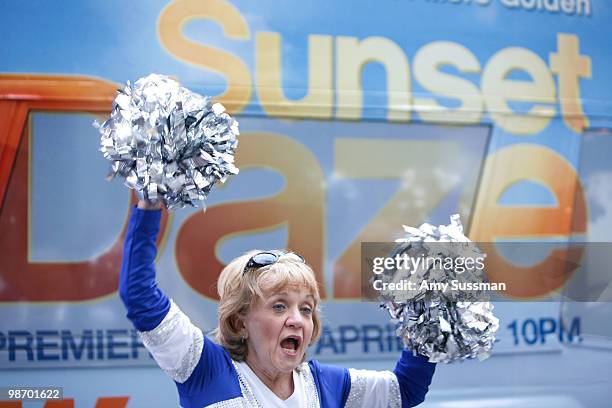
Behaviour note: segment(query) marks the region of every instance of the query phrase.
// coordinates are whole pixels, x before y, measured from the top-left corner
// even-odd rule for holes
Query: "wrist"
[[[161,209],[161,202],[158,202],[154,203],[147,201],[143,200],[139,200],[141,201],[138,201],[137,208],[144,210],[157,210]]]

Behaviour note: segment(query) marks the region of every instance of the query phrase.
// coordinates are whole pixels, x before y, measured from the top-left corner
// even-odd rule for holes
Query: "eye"
[[[312,314],[312,308],[308,306],[304,306],[306,307],[302,307],[302,313],[309,315]]]
[[[277,303],[272,306],[273,310],[279,312],[283,312],[285,309],[286,308],[284,304],[280,303]]]

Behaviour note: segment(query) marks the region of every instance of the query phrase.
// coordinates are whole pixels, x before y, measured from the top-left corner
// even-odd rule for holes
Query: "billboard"
[[[137,2],[64,2],[62,8],[47,1],[5,1],[0,27],[3,39],[0,69],[0,375],[5,386],[60,369],[66,379],[56,381],[83,406],[94,406],[96,397],[130,395],[116,406],[147,406],[146,383],[124,389],[109,377],[146,372],[150,383],[172,387],[147,370],[154,364],[129,323],[117,292],[122,239],[133,197],[119,181],[106,182],[107,164],[98,151],[99,137],[91,122],[106,117],[117,88],[151,72],[170,74],[193,91],[217,97],[241,123],[237,164],[242,173],[211,192],[205,213],[193,208],[164,215],[157,262],[159,284],[205,332],[217,325],[215,280],[225,263],[252,248],[288,247],[302,254],[315,269],[322,290],[324,327],[322,338],[308,353],[311,358],[354,367],[391,368],[401,346],[383,310],[360,300],[360,242],[389,241],[403,235],[402,225],[447,224],[450,213],[460,213],[472,241],[537,240],[542,242],[611,241],[609,142],[612,58],[606,50],[611,9],[603,0],[520,0],[334,2],[180,0]],[[546,254],[529,265],[515,263],[494,247],[487,254],[492,278],[526,283],[495,305],[502,324],[494,356],[559,355],[552,371],[568,365],[567,345],[583,346],[596,337],[604,349],[610,336],[597,329],[599,320],[580,306],[563,304],[561,294],[568,277],[561,277],[545,290],[529,281],[548,272],[557,253]],[[93,392],[82,391],[78,367],[101,379]],[[484,375],[503,369],[484,365]],[[477,381],[465,378],[462,384],[475,388]],[[587,401],[599,403],[598,390]],[[586,391],[572,393],[581,402]],[[453,381],[441,373],[442,385]],[[602,317],[610,314],[595,305]],[[610,354],[596,359],[610,362]]]

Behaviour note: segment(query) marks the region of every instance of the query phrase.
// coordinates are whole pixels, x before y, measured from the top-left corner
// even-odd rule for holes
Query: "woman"
[[[316,361],[304,362],[307,347],[318,339],[321,324],[317,308],[320,300],[314,273],[299,255],[286,251],[252,252],[232,261],[222,272],[218,280],[219,302],[219,326],[217,330],[217,344],[208,339],[156,285],[154,264],[161,212],[160,207],[142,200],[132,212],[126,236],[119,291],[128,311],[127,315],[139,332],[144,344],[158,363],[177,383],[181,407],[412,407],[423,401],[435,369],[435,364],[427,362],[426,358],[404,351],[393,372],[346,369],[321,364]]]

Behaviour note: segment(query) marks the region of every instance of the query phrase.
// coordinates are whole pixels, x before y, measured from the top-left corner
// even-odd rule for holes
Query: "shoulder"
[[[221,372],[235,375],[235,372],[232,358],[224,348],[210,339],[206,336],[204,336],[204,346],[202,352],[201,362],[212,372]]]
[[[318,376],[324,379],[334,381],[338,381],[350,378],[349,377],[349,370],[345,368],[332,365],[323,364],[316,360],[311,360],[307,363],[302,364],[303,367],[308,366],[313,374],[313,376]]]
[[[316,360],[312,360],[307,363],[303,363],[303,367],[310,369],[318,392],[320,397],[322,407],[340,407],[344,406],[349,394],[351,386],[351,381],[348,369],[331,365],[322,364]]]
[[[205,336],[204,343],[199,362],[185,383],[181,384],[177,383],[181,399],[189,400],[197,405],[206,406],[216,402],[237,398],[242,395],[237,373],[231,358],[225,349]]]

